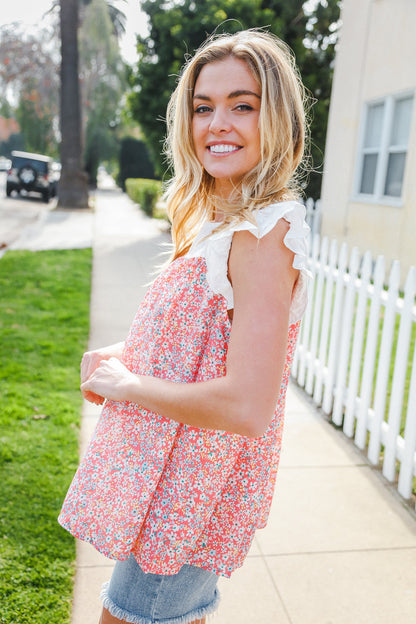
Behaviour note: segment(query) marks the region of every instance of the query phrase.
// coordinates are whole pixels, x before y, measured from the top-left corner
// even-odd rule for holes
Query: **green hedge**
[[[143,141],[130,137],[124,137],[121,141],[119,159],[119,173],[117,177],[117,184],[126,192],[125,180],[129,178],[137,178],[154,179],[156,178],[153,166],[150,160],[147,148]]]
[[[130,178],[126,180],[126,190],[129,197],[136,203],[140,204],[140,206],[147,215],[152,216],[154,215],[155,208],[162,191],[162,184],[160,181],[147,179],[140,179]]]

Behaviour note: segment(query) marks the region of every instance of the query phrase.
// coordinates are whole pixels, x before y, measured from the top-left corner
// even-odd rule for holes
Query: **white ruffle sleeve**
[[[204,257],[207,265],[207,281],[212,291],[225,297],[228,309],[234,309],[233,290],[228,278],[228,261],[233,234],[237,231],[248,230],[259,239],[271,231],[278,221],[283,218],[289,223],[290,227],[284,239],[284,245],[294,253],[293,267],[300,271],[293,293],[290,311],[289,323],[292,324],[300,320],[305,310],[307,302],[307,281],[311,274],[307,268],[309,227],[305,220],[305,208],[301,203],[294,201],[288,201],[272,204],[260,210],[256,214],[257,226],[247,221],[218,232],[214,231],[218,224],[214,222],[206,222],[195,239],[187,255],[189,257]]]

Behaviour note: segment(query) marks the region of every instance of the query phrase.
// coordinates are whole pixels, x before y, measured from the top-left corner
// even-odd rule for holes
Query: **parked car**
[[[57,182],[55,174],[53,170],[53,160],[49,157],[43,155],[18,151],[12,151],[12,158],[11,167],[7,175],[6,188],[6,195],[10,196],[14,191],[18,193],[24,192],[29,193],[40,193],[45,202],[49,202],[50,198],[56,195]]]
[[[3,156],[0,156],[0,171],[4,172],[9,170],[11,166],[11,161],[7,158]]]
[[[50,172],[52,192],[52,197],[56,196],[58,193],[58,184],[60,179],[61,173],[61,163],[56,161],[53,161],[51,165],[51,172]]]

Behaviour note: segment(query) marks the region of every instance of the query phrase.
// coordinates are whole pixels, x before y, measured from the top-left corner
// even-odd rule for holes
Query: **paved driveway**
[[[41,197],[36,195],[25,197],[15,195],[12,197],[6,197],[6,172],[0,172],[0,247],[6,248],[16,241],[25,227],[37,221],[41,215],[50,211],[56,204],[56,199],[46,204]]]

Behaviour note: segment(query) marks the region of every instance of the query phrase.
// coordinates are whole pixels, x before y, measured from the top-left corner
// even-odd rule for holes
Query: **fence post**
[[[388,433],[385,448],[385,453],[383,465],[383,475],[390,481],[394,481],[395,475],[397,436],[399,435],[403,402],[403,395],[408,359],[411,332],[412,316],[416,290],[416,271],[415,267],[411,267],[406,280],[404,297],[396,353],[388,420]]]
[[[310,358],[305,388],[306,392],[311,396],[313,392],[313,385],[317,364],[316,359],[320,327],[321,312],[322,306],[325,271],[328,258],[328,239],[326,236],[322,241],[319,258],[319,268],[315,293],[313,317],[311,333],[310,350],[309,348]]]
[[[366,320],[366,312],[368,296],[368,290],[372,269],[372,259],[371,254],[368,250],[364,256],[362,265],[360,286],[358,298],[353,336],[353,342],[348,387],[347,401],[343,426],[343,431],[348,437],[352,437],[354,433],[354,429],[356,413],[356,399],[358,395],[363,348],[365,336],[364,335]]]
[[[349,270],[344,309],[342,320],[342,333],[339,354],[339,364],[337,377],[334,396],[334,405],[332,417],[333,422],[338,425],[342,425],[343,409],[345,396],[346,380],[347,378],[352,328],[354,317],[354,307],[356,292],[356,281],[359,264],[359,255],[358,248],[354,247],[351,254],[349,266]]]
[[[308,198],[305,203],[306,211],[306,220],[309,225],[311,229],[311,233],[312,237],[320,234],[321,212],[321,201],[319,200],[314,201],[312,198]]]
[[[341,331],[340,322],[341,324],[342,309],[344,289],[344,279],[348,257],[348,249],[345,242],[341,247],[338,263],[338,270],[336,283],[334,307],[331,332],[328,361],[328,370],[325,382],[325,388],[322,409],[328,416],[331,412],[333,399],[333,385],[336,374],[338,361],[338,348],[339,338]]]
[[[377,258],[374,274],[374,284],[368,324],[368,329],[363,368],[360,398],[360,403],[357,418],[357,424],[355,436],[355,443],[360,449],[364,449],[366,444],[367,434],[368,413],[370,409],[377,349],[378,336],[380,321],[380,313],[382,292],[384,283],[385,273],[385,263],[383,255]]]
[[[410,386],[404,438],[404,447],[403,458],[401,462],[398,486],[399,493],[406,499],[410,498],[412,491],[412,486],[415,464],[416,442],[416,343],[415,341]]]
[[[390,274],[387,298],[378,362],[374,404],[374,416],[372,421],[368,452],[368,457],[371,463],[375,465],[378,464],[381,444],[382,424],[384,419],[389,372],[395,320],[400,277],[400,262],[394,261]]]
[[[313,397],[314,402],[319,406],[322,401],[322,391],[325,365],[327,361],[327,355],[328,343],[330,335],[330,322],[332,306],[332,300],[335,268],[338,251],[337,241],[334,239],[331,244],[329,256],[328,274],[325,286],[325,298],[321,326],[321,332],[318,359],[319,364],[316,371],[315,386]]]
[[[304,386],[305,384],[306,369],[310,364],[310,359],[308,351],[310,338],[310,331],[312,311],[315,300],[314,293],[315,284],[314,283],[317,267],[317,259],[319,254],[320,242],[320,238],[318,234],[313,238],[312,247],[312,258],[311,267],[312,279],[310,280],[308,292],[308,304],[302,324],[301,356],[299,361],[298,380],[299,385]]]

